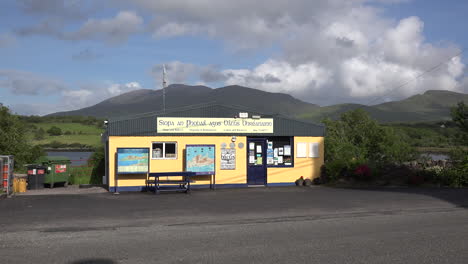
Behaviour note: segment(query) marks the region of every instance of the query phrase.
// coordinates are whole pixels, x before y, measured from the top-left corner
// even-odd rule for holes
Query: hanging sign
[[[226,148],[222,148],[221,151],[221,170],[235,170],[236,166],[236,149],[232,148],[230,149]]]
[[[157,133],[257,133],[261,134],[268,133],[273,133],[273,118],[268,118],[253,119],[251,118],[240,119],[232,118],[194,118],[172,117],[157,117]]]

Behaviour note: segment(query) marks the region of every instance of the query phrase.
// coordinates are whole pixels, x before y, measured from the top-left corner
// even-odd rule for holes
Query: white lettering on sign
[[[194,118],[172,117],[157,117],[157,132],[160,133],[247,133],[252,134],[256,133],[261,134],[269,134],[273,133],[273,126],[274,122],[272,118],[254,119],[242,119],[242,120],[234,118]]]

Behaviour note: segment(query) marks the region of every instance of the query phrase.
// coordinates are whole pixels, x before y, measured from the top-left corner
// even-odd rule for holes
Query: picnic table
[[[149,173],[147,181],[147,189],[148,189],[154,186],[154,194],[158,194],[163,191],[181,191],[186,193],[190,193],[190,187],[191,179],[189,179],[197,174],[194,172],[158,172],[156,173]],[[169,179],[174,177],[178,177],[180,179]],[[164,177],[167,179],[160,179]]]

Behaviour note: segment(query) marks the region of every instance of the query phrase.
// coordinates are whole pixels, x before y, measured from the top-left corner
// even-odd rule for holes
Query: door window
[[[263,151],[263,147],[261,142],[249,142],[249,151],[248,164],[251,166],[262,166],[264,162],[263,158],[264,154],[262,153]]]

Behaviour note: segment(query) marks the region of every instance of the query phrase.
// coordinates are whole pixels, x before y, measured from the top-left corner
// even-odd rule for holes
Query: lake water
[[[444,160],[448,160],[450,158],[447,154],[435,153],[425,153],[421,154],[421,157],[427,157],[435,161]]]
[[[65,152],[67,151],[60,152],[57,151],[53,152],[46,152],[48,156],[61,156],[69,158],[71,161],[71,165],[76,166],[82,165],[86,165],[93,152]]]

